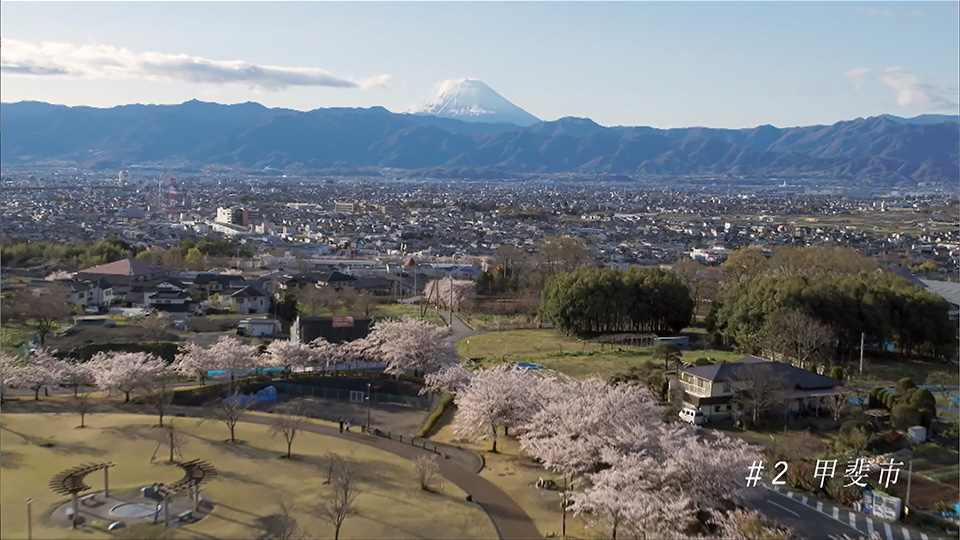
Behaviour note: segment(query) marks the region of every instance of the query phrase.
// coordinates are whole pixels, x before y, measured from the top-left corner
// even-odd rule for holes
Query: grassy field
[[[211,516],[176,533],[179,538],[258,538],[263,534],[257,520],[278,511],[280,501],[295,504],[294,515],[309,537],[332,537],[332,527],[316,517],[316,504],[330,492],[323,484],[327,452],[333,452],[360,465],[361,493],[357,500],[358,514],[348,518],[341,531],[341,538],[492,538],[497,536],[489,519],[478,506],[465,502],[465,494],[447,481],[442,495],[419,491],[411,464],[393,455],[361,445],[308,433],[300,433],[294,443],[295,460],[278,459],[285,447],[283,440],[269,437],[266,426],[239,424],[237,437],[245,442],[235,445],[223,442],[228,432],[222,424],[188,419],[175,420],[185,442],[182,450],[185,459],[203,458],[216,466],[221,475],[204,489],[204,497],[217,504]],[[178,468],[149,462],[164,431],[153,427],[155,417],[138,415],[96,414],[89,416],[87,429],[76,429],[77,415],[3,414],[0,418],[3,483],[0,487],[0,499],[7,509],[0,517],[0,536],[7,538],[26,538],[26,525],[23,510],[25,496],[33,497],[34,538],[110,538],[110,534],[86,530],[59,529],[46,523],[47,515],[66,499],[50,491],[46,484],[55,473],[81,463],[112,460],[118,464],[111,472],[111,486],[118,491],[159,481],[170,483],[182,476]],[[92,475],[88,481],[96,490],[101,486],[102,476]],[[56,444],[48,449],[38,444],[49,440]]]
[[[12,323],[4,323],[0,328],[0,350],[5,353],[14,353],[18,347],[36,333],[35,330],[29,327]]]
[[[898,380],[905,377],[909,378],[919,385],[923,385],[929,372],[942,371],[953,375],[953,379],[947,383],[947,386],[960,386],[960,373],[955,365],[950,363],[916,359],[875,358],[865,354],[864,365],[864,373],[877,379],[879,385],[895,385]]]
[[[508,362],[527,362],[536,363],[574,377],[598,376],[604,378],[650,362],[657,362],[653,357],[653,348],[619,348],[580,341],[552,330],[516,330],[479,335],[466,338],[457,344],[458,353],[463,357],[489,359],[491,363]],[[721,361],[732,361],[741,358],[742,354],[721,350],[704,349],[700,350],[683,351],[683,360],[691,361],[704,356]]]
[[[467,318],[467,322],[472,326],[478,330],[489,330],[493,331],[525,329],[533,329],[538,327],[538,319],[535,315],[514,314],[510,315],[479,313],[474,313]]]
[[[419,306],[402,304],[382,304],[375,307],[374,313],[376,317],[397,317],[406,318],[418,316]],[[441,318],[435,311],[427,310],[424,316],[425,320],[439,326],[447,326]]]

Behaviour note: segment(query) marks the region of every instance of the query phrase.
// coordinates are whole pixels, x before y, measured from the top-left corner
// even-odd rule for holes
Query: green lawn
[[[361,492],[357,500],[358,514],[346,519],[340,538],[496,538],[492,523],[480,508],[465,501],[466,494],[447,481],[441,494],[419,491],[411,462],[364,445],[308,433],[299,433],[294,443],[294,460],[278,459],[286,447],[282,438],[270,438],[267,426],[240,423],[236,436],[244,442],[236,445],[223,442],[228,432],[220,422],[177,419],[176,424],[183,436],[183,459],[203,458],[217,467],[220,476],[204,488],[204,496],[216,505],[212,515],[183,529],[177,536],[187,538],[259,538],[263,533],[256,520],[278,511],[281,500],[295,505],[294,515],[309,538],[332,537],[332,526],[316,517],[316,504],[331,491],[325,481],[326,452],[333,452],[359,465]],[[33,533],[35,538],[111,538],[111,534],[84,529],[75,531],[57,528],[46,522],[50,512],[67,498],[53,493],[46,485],[57,472],[79,464],[111,460],[118,464],[110,472],[111,487],[118,492],[156,482],[172,483],[181,477],[180,469],[159,463],[151,464],[150,459],[165,431],[154,427],[154,416],[115,414],[94,414],[87,417],[88,429],[77,429],[78,417],[74,414],[13,414],[6,412],[0,417],[3,482],[0,486],[0,500],[7,508],[0,517],[3,538],[26,538],[24,497],[33,497]],[[100,489],[103,475],[92,475],[87,482],[95,489]],[[38,445],[46,440],[55,443],[50,449]]]
[[[508,315],[481,313],[474,313],[468,317],[467,322],[472,326],[478,330],[488,330],[495,331],[506,330],[529,329],[537,328],[537,317],[533,315],[516,314]]]
[[[17,324],[9,323],[4,323],[0,328],[0,348],[5,353],[14,353],[18,347],[36,333],[33,328]]]
[[[919,385],[923,385],[929,373],[936,371],[942,371],[952,374],[953,378],[946,386],[960,386],[960,373],[952,363],[915,359],[876,358],[866,354],[864,365],[864,374],[878,378],[877,385],[895,385],[898,380],[905,377],[909,378]]]
[[[606,378],[653,361],[653,348],[627,348],[584,342],[564,335],[554,330],[517,330],[478,335],[467,338],[457,344],[457,352],[464,358],[483,358],[492,364],[503,362],[525,362],[536,363],[574,377],[596,376]],[[704,349],[683,352],[683,359],[689,363],[700,357],[709,357],[721,362],[738,360],[743,354],[720,350]]]

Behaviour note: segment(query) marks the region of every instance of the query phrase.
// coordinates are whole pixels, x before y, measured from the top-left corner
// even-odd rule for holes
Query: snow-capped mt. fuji
[[[501,123],[510,123],[522,126],[527,126],[540,122],[538,118],[512,103],[481,81],[469,79],[450,79],[439,84],[433,96],[426,101],[405,111],[412,114],[430,115],[470,122]]]

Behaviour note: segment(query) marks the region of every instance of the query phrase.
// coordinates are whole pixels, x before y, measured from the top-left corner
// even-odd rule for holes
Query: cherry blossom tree
[[[35,400],[39,400],[39,391],[45,387],[57,384],[60,380],[64,362],[54,356],[53,351],[42,348],[34,351],[29,357],[14,361],[5,371],[6,383],[12,387],[29,389],[35,392]]]
[[[74,398],[78,396],[80,386],[91,386],[95,385],[95,379],[89,365],[86,363],[69,359],[61,361],[59,373],[60,379],[60,384],[65,387],[73,389]]]
[[[312,346],[295,341],[285,340],[275,340],[268,345],[264,357],[265,364],[272,367],[281,367],[285,368],[287,375],[291,375],[293,366],[302,366],[312,362],[315,356],[318,351]]]
[[[684,538],[682,532],[695,518],[694,504],[688,497],[674,489],[670,489],[669,480],[670,475],[663,463],[648,455],[638,454],[622,455],[607,448],[607,459],[613,465],[608,469],[589,475],[591,485],[585,491],[573,494],[571,508],[576,515],[586,514],[611,529],[611,537],[615,540],[620,530],[627,529],[633,537],[641,539]],[[663,492],[669,490],[669,494]]]
[[[308,343],[312,350],[311,363],[317,363],[325,367],[337,362],[340,357],[340,348],[336,345],[327,341],[323,337],[319,337]]]
[[[424,289],[424,296],[440,308],[449,309],[460,311],[469,308],[476,295],[476,285],[474,281],[468,280],[457,280],[448,278],[428,281]]]
[[[130,394],[138,388],[147,388],[166,371],[167,367],[164,361],[155,355],[142,352],[102,352],[96,354],[89,362],[97,387],[111,392],[116,391],[122,392],[125,396],[124,403],[129,402]]]
[[[798,537],[792,530],[772,522],[756,510],[747,510],[735,509],[729,512],[717,511],[712,513],[711,521],[718,529],[717,536],[726,540],[785,540]],[[859,537],[867,540],[882,540],[878,532],[868,537]],[[843,535],[843,539],[850,540],[849,536]]]
[[[575,479],[595,470],[602,464],[601,453],[604,448],[618,445],[622,440],[623,426],[635,426],[635,433],[642,433],[645,428],[661,424],[659,406],[650,391],[637,385],[621,384],[615,385],[596,379],[557,383],[550,399],[521,427],[519,438],[521,447],[528,455],[542,462],[545,467]]]
[[[174,371],[185,377],[197,377],[200,381],[201,385],[204,385],[209,371],[217,368],[216,361],[210,351],[191,341],[176,355],[173,365]]]
[[[469,385],[473,373],[458,364],[452,366],[446,367],[435,372],[425,375],[425,386],[420,390],[420,394],[457,392]]]
[[[15,361],[14,357],[4,354],[0,354],[0,404],[5,397],[5,390],[7,386],[8,369],[12,367]]]
[[[455,400],[458,410],[454,425],[454,431],[459,435],[475,440],[492,439],[492,451],[497,453],[498,427],[506,429],[520,426],[538,410],[543,406],[543,401],[551,395],[549,388],[553,381],[533,372],[518,369],[514,366],[502,365],[493,369],[471,372],[469,382],[458,391]]]
[[[386,362],[387,366],[385,372],[393,375],[409,372],[418,373],[432,371],[455,363],[457,357],[452,345],[444,339],[449,335],[449,329],[437,326],[420,319],[408,319],[400,321],[388,321],[377,323],[369,335],[361,341],[366,346],[366,351],[372,353],[381,361]]]
[[[229,336],[223,336],[206,351],[211,356],[213,364],[216,368],[229,371],[232,383],[236,372],[246,373],[256,366],[259,354],[256,346],[247,344],[240,340]]]

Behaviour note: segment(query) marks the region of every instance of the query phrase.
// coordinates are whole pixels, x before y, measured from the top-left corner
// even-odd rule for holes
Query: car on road
[[[679,417],[681,421],[696,425],[701,425],[706,423],[706,417],[702,411],[694,408],[686,407],[679,412]]]

